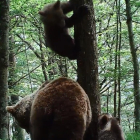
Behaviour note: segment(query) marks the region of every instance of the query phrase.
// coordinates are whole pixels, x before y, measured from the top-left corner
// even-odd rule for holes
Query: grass
[[[140,133],[136,132],[134,133],[128,133],[124,134],[126,135],[126,140],[140,140]]]

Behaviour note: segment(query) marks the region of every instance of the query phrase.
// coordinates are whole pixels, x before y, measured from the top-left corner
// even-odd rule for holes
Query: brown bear
[[[55,52],[60,55],[64,57],[67,57],[72,60],[73,59],[77,59],[79,51],[80,50],[78,44],[75,43],[74,39],[72,39],[68,32],[68,28],[70,28],[74,25],[82,20],[84,16],[88,14],[89,12],[89,11],[88,7],[84,5],[80,6],[76,12],[69,18],[65,15],[69,12],[73,10],[73,6],[72,6],[71,2],[63,2],[57,1],[57,2],[45,5],[43,9],[39,12],[41,19],[44,25],[45,35],[45,39],[46,45],[52,49]]]
[[[59,78],[47,84],[42,88],[38,90],[35,94],[33,101],[29,100],[30,104],[30,107],[25,108],[29,108],[30,112],[26,113],[28,117],[29,118],[26,117],[27,124],[26,129],[25,126],[23,127],[23,121],[24,117],[23,116],[27,110],[23,111],[29,98],[23,98],[24,105],[22,104],[17,105],[19,106],[13,106],[11,110],[7,109],[8,112],[15,112],[14,115],[13,115],[23,128],[24,128],[31,134],[31,139],[34,140],[82,140],[85,132],[91,121],[91,116],[92,118],[90,103],[88,97],[85,92],[78,83],[70,79],[66,78]]]
[[[37,93],[33,102],[31,109],[30,123],[31,137],[32,140],[82,140],[86,129],[91,121],[91,112],[90,103],[88,97],[85,92],[78,83],[70,79],[66,78],[58,78],[48,84]]]
[[[99,118],[99,140],[124,140],[124,137],[123,132],[120,125],[119,124],[119,120],[117,118],[110,116],[112,115],[106,114],[102,114]]]
[[[38,90],[31,94],[26,96],[15,104],[16,105],[11,106],[7,106],[6,108],[7,112],[11,113],[12,115],[16,120],[20,127],[24,129],[29,133],[30,127],[30,116],[31,106],[35,96],[39,90],[45,86],[47,83],[48,85],[48,81],[44,82]]]

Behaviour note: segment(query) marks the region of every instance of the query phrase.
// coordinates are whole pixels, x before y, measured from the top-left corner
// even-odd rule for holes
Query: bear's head
[[[98,125],[99,123],[99,131],[100,129],[99,134],[99,140],[124,140],[124,138],[122,130],[120,125],[119,122],[118,118],[113,117],[109,114],[101,114],[103,115],[99,116]]]
[[[9,112],[16,120],[20,127],[24,129],[29,133],[29,126],[30,122],[29,124],[30,118],[30,112],[32,103],[34,98],[36,94],[36,91],[35,93],[28,95],[23,98],[14,105],[12,106],[7,106],[6,108],[7,112]]]
[[[52,25],[57,25],[63,27],[65,26],[65,22],[64,17],[63,10],[62,10],[60,1],[57,1],[57,2],[45,5],[43,9],[40,11],[39,12],[41,21],[46,25],[46,24],[49,25],[47,24]]]
[[[47,81],[45,81],[35,92],[31,94],[26,96],[19,101],[14,105],[12,106],[7,106],[6,108],[7,112],[9,112],[15,119],[21,128],[25,129],[29,134],[30,130],[29,132],[30,128],[29,130],[30,127],[30,116],[31,108],[33,101],[35,97],[39,91],[41,89],[45,87],[49,82]]]

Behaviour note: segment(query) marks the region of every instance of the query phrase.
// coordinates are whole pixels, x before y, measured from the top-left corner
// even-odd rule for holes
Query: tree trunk
[[[84,139],[87,140],[98,140],[98,116],[100,112],[100,98],[99,91],[98,72],[98,65],[97,60],[98,62],[97,53],[96,33],[95,24],[95,18],[94,13],[93,4],[92,0],[71,0],[73,4],[74,6],[75,4],[75,10],[81,5],[85,4],[89,6],[90,11],[89,15],[84,18],[83,21],[75,26],[75,42],[79,44],[81,49],[78,60],[77,59],[78,71],[78,80],[79,84],[83,87],[87,94],[90,100],[92,111],[92,121],[88,130],[86,134]]]
[[[119,18],[120,29],[119,33],[120,31],[119,40],[119,48],[118,61],[118,117],[120,121],[121,119],[121,58],[120,54],[121,52],[121,28],[120,15]]]
[[[132,58],[134,73],[134,95],[135,111],[134,113],[135,117],[135,131],[136,131],[140,132],[140,97],[139,82],[139,65],[137,57],[136,50],[134,42],[134,39],[132,25],[132,20],[131,11],[130,0],[125,0],[126,5],[126,9],[127,23],[128,28],[129,40],[130,47]]]
[[[119,23],[118,16],[119,18],[118,11],[118,1],[116,0],[116,27],[117,25],[116,32],[116,42],[115,46],[116,44],[115,51],[115,59],[114,74],[114,117],[116,117],[117,113],[117,89],[118,85],[117,80],[117,76],[118,62],[118,41],[119,29],[118,31],[119,27]]]
[[[13,128],[14,126],[13,133],[13,138],[11,139],[16,140],[25,140],[24,135],[24,131],[17,123],[13,117]],[[11,95],[11,100],[12,104],[16,104],[19,100],[19,99],[18,95]]]
[[[42,70],[44,77],[45,81],[48,81],[48,79],[46,71],[46,67],[44,66],[46,66],[44,54],[43,53],[42,44],[40,45],[41,57],[41,62]]]
[[[121,122],[121,54],[120,56],[121,52],[121,44],[122,40],[121,42],[122,37],[121,34],[121,30],[122,26],[121,26],[120,11],[120,6],[121,8],[120,0],[119,0],[118,5],[118,15],[119,29],[119,41],[118,46],[119,44],[118,48],[119,46],[118,51],[119,49],[118,58],[118,117]]]
[[[41,62],[42,70],[44,77],[45,81],[48,81],[47,73],[46,72],[46,68],[45,57],[43,51],[43,47],[42,43],[43,45],[41,37],[39,37],[40,46],[41,56],[41,61],[40,59]],[[40,28],[39,30],[39,34],[41,34]]]
[[[9,35],[9,2],[8,0],[1,0],[0,3],[0,36],[0,139],[5,140],[8,138],[8,126],[7,113],[5,107],[6,109],[7,101],[8,83],[8,62],[9,56],[8,58],[8,53],[9,39],[8,41]]]
[[[14,77],[16,77],[15,72],[15,68],[16,64],[15,59],[15,55],[13,51],[14,43],[13,45],[14,41],[13,37],[11,37],[10,41],[10,45],[9,49],[10,47],[9,51],[10,49],[9,56],[9,79],[8,83],[9,87],[9,92],[11,96],[11,103],[12,105],[17,103],[19,99],[19,97],[17,97],[19,96],[12,94],[16,92],[15,89],[15,85],[13,83],[15,82]],[[20,127],[19,126],[13,117],[13,127],[14,127],[13,131],[14,129],[13,134],[13,139],[16,140],[14,139],[19,140],[25,140],[24,137],[23,129]]]
[[[67,66],[67,62],[66,58],[59,57],[58,67],[60,72],[60,75],[66,77],[68,77]]]

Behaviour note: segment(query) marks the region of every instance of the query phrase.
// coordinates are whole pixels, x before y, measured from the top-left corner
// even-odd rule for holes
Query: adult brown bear
[[[47,84],[42,88],[37,91],[33,100],[30,107],[31,108],[30,115],[30,125],[29,132],[31,135],[31,139],[34,140],[82,140],[85,132],[91,121],[91,110],[90,103],[88,97],[85,92],[78,83],[70,79],[66,78],[59,78]],[[9,110],[7,106],[7,111],[11,113],[12,112],[16,112],[11,114],[18,120],[20,120],[20,125],[23,121],[17,117],[21,118],[23,114],[25,114],[26,110],[21,109],[19,103],[18,106],[15,106],[10,109]],[[28,123],[29,120],[26,118]],[[27,99],[26,97],[26,101],[27,103]]]

